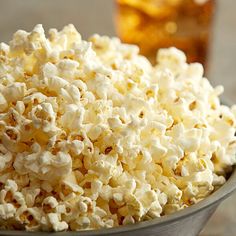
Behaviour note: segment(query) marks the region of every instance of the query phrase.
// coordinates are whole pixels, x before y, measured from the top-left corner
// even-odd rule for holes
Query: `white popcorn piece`
[[[80,212],[85,213],[86,213],[88,209],[87,204],[81,201],[82,202],[78,202],[78,205],[77,203]]]
[[[58,206],[58,202],[54,197],[50,196],[46,198],[43,200],[43,205],[48,205],[52,208],[56,208]]]
[[[186,55],[181,51],[173,47],[172,47],[167,50],[165,49],[161,49],[158,51],[157,58],[157,62],[159,66],[170,69],[173,72],[177,74],[181,72],[186,66],[187,68],[186,59]]]
[[[0,204],[0,219],[5,220],[7,220],[14,217],[15,213],[16,213],[16,209],[15,209],[14,205],[10,204],[11,203],[7,203],[5,204]]]
[[[4,95],[0,93],[0,112],[2,112],[8,107],[8,103]]]
[[[135,223],[135,219],[130,215],[129,215],[125,216],[125,217],[122,223],[123,225],[134,224]]]
[[[102,181],[101,181],[97,179],[98,180],[93,180],[95,181],[91,182],[91,191],[93,194],[100,193],[102,191],[102,187],[103,185]]]
[[[76,71],[79,67],[79,62],[77,61],[72,60],[68,59],[64,59],[60,60],[60,61],[57,66],[58,67],[58,71],[60,76],[67,79],[71,79],[74,78]]]
[[[9,52],[9,46],[5,43],[1,42],[0,45],[0,54],[5,55],[7,55]]]
[[[36,197],[40,194],[40,189],[38,188],[24,188],[22,191],[23,195],[25,196],[25,200],[26,204],[28,207],[32,207],[34,206]]]
[[[56,231],[63,231],[68,229],[68,224],[64,221],[60,221],[60,220],[57,214],[55,213],[49,213],[48,216],[48,218],[53,230]]]
[[[50,182],[52,182],[71,172],[72,162],[70,155],[65,153],[59,152],[55,155],[47,151],[43,152],[34,153],[26,155],[20,155],[19,153],[14,163],[15,168],[18,173],[23,174],[31,173],[41,180],[46,180]]]
[[[69,174],[70,175],[65,176],[62,182],[62,184],[63,184],[74,192],[79,194],[83,194],[83,192],[84,192],[82,187],[77,184],[76,178],[73,172]]]
[[[57,76],[52,76],[51,74],[51,76],[47,78],[46,76],[46,81],[45,81],[47,86],[49,90],[50,91],[58,93],[60,93],[60,90],[68,85],[68,82],[64,79],[61,78]]]
[[[31,114],[32,121],[36,129],[40,129],[40,128],[45,132],[49,132],[49,131],[53,132],[58,129],[55,126],[55,120],[56,118],[53,109],[52,105],[49,103],[41,103],[41,104],[36,106],[32,109]]]
[[[24,195],[20,192],[15,192],[13,195],[13,197],[16,201],[18,205],[19,203],[19,206],[27,205],[26,204]]]
[[[123,194],[118,192],[119,193],[114,193],[113,195],[113,199],[117,205],[122,204],[124,201],[124,195]]]
[[[0,171],[4,171],[7,167],[8,168],[11,162],[13,157],[12,158],[12,153],[7,150],[1,143],[0,146]]]
[[[160,217],[160,213],[161,214],[163,209],[162,208],[159,202],[160,201],[156,201],[152,202],[152,203],[149,210],[148,209],[148,214],[147,212],[148,216],[150,216],[152,218]]]

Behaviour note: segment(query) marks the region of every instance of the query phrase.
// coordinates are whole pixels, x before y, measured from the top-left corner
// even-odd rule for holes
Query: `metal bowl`
[[[74,232],[60,232],[56,233],[44,232],[36,232],[14,231],[10,231],[4,230],[0,231],[0,235],[9,236],[29,236],[33,235],[38,236],[77,236],[75,235],[84,236],[101,236],[105,235],[128,236],[134,235],[137,236],[150,236],[154,235],[163,236],[194,236],[198,235],[221,202],[231,194],[236,188],[236,167],[229,178],[225,184],[212,194],[203,200],[196,204],[185,209],[170,215],[143,222],[137,223],[132,225],[124,226],[108,229],[94,230]]]

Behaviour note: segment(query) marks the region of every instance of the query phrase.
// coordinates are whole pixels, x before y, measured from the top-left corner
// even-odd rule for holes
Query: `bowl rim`
[[[179,211],[169,215],[158,218],[153,219],[129,225],[122,226],[118,226],[113,228],[94,230],[69,231],[59,232],[43,232],[41,231],[31,232],[16,230],[0,230],[0,235],[4,235],[9,236],[14,235],[26,235],[39,234],[44,236],[49,235],[69,235],[73,236],[74,235],[89,236],[108,235],[121,233],[134,231],[157,226],[162,227],[168,224],[173,224],[180,220],[186,218],[214,205],[218,204],[226,198],[236,190],[236,166],[235,166],[232,173],[226,183],[210,195],[204,199],[197,203],[191,206]]]

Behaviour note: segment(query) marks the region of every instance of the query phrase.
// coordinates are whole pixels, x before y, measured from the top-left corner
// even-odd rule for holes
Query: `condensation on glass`
[[[187,54],[188,62],[200,62],[206,66],[210,37],[211,39],[212,23],[215,6],[215,0],[135,0],[117,0],[116,28],[118,35],[123,42],[136,44],[141,48],[141,53],[147,56],[151,61],[155,61],[156,52],[158,48],[164,48],[174,46],[182,50]]]

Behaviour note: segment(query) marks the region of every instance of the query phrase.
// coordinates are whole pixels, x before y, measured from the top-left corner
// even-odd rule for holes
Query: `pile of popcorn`
[[[236,161],[235,155],[236,151],[236,107],[230,108],[220,104],[219,97],[223,90],[221,86],[213,88],[207,79],[203,77],[203,66],[197,63],[187,64],[185,54],[175,48],[159,49],[156,66],[152,66],[146,58],[139,55],[139,47],[120,43],[119,39],[96,35],[92,36],[88,41],[83,41],[73,25],[69,25],[59,32],[55,29],[50,29],[47,38],[41,25],[37,25],[30,33],[20,30],[16,32],[8,45],[4,43],[0,43],[0,229],[18,229],[50,231],[77,230],[107,228],[124,225],[155,218],[172,213],[196,203],[208,196],[226,181],[226,174],[230,172]]]

